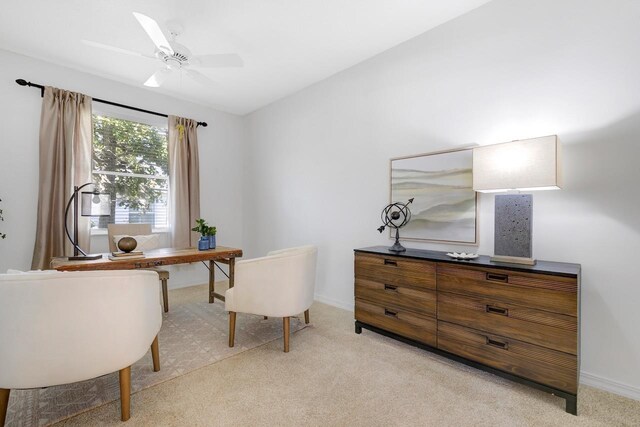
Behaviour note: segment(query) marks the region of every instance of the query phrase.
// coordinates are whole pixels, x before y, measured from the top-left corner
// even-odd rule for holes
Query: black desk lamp
[[[89,255],[80,248],[78,244],[78,194],[82,188],[95,184],[89,182],[79,187],[74,185],[74,191],[67,204],[65,211],[65,232],[74,247],[74,255],[69,257],[68,260],[93,260],[102,258],[102,254],[93,255]],[[110,216],[111,212],[111,199],[109,194],[99,192],[96,187],[93,192],[81,192],[81,216]],[[68,213],[73,201],[74,209],[73,238],[71,236],[68,227]]]

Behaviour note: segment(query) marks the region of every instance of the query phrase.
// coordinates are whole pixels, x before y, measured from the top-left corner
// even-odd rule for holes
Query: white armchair
[[[313,246],[305,246],[295,248],[273,251],[264,257],[236,262],[235,267],[235,286],[225,293],[225,308],[229,313],[229,346],[234,347],[236,312],[256,314],[271,317],[282,317],[284,334],[284,352],[289,352],[289,339],[290,317],[305,312],[305,322],[309,324],[309,307],[313,304],[315,286],[316,270],[317,248]]]
[[[151,346],[155,372],[160,370],[157,336],[162,322],[162,310],[156,273],[149,271],[107,271],[73,272],[45,271],[0,275],[0,427],[4,424],[11,389],[39,388],[82,381],[119,371],[121,407],[121,420],[126,421],[130,415],[130,385],[131,365],[143,357]]]

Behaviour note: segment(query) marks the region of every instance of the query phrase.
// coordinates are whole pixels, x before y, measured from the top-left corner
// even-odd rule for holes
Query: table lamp
[[[548,136],[473,148],[473,190],[480,192],[500,192],[519,191],[514,194],[496,195],[495,203],[494,255],[490,261],[532,265],[536,263],[532,256],[532,195],[518,193],[522,191],[561,189],[561,154],[560,143],[556,135]]]
[[[74,247],[74,255],[69,257],[68,260],[93,260],[102,258],[102,254],[89,255],[80,248],[78,244],[78,215],[79,211],[78,206],[78,193],[84,188],[94,184],[90,182],[79,187],[74,185],[74,191],[67,204],[65,211],[65,232]],[[80,216],[110,216],[111,212],[111,199],[109,194],[105,193],[101,193],[96,189],[92,192],[81,192],[80,200],[81,204]],[[68,215],[72,202],[74,207],[73,237],[71,236],[67,225]]]

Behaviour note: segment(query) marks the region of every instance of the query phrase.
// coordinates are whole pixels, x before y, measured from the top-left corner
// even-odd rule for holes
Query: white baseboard
[[[580,383],[586,385],[636,400],[640,400],[640,388],[635,387],[622,383],[582,371],[580,375]]]
[[[315,294],[314,299],[319,302],[333,306],[339,308],[349,311],[353,311],[353,303],[345,303],[341,301],[328,297],[319,294]]]

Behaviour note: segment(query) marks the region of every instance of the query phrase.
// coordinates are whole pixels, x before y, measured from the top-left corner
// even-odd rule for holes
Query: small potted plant
[[[215,226],[208,226],[207,229],[206,236],[208,237],[209,245],[209,249],[215,249],[216,247],[216,236],[217,230]]]
[[[208,226],[205,220],[201,218],[196,220],[196,226],[190,230],[200,233],[201,236],[198,242],[198,249],[201,250],[214,249],[216,246],[216,234],[217,230],[215,226]]]
[[[209,239],[207,235],[208,227],[205,220],[201,218],[196,219],[196,226],[191,229],[192,231],[200,233],[201,236],[198,242],[198,250],[205,250],[209,249]]]

